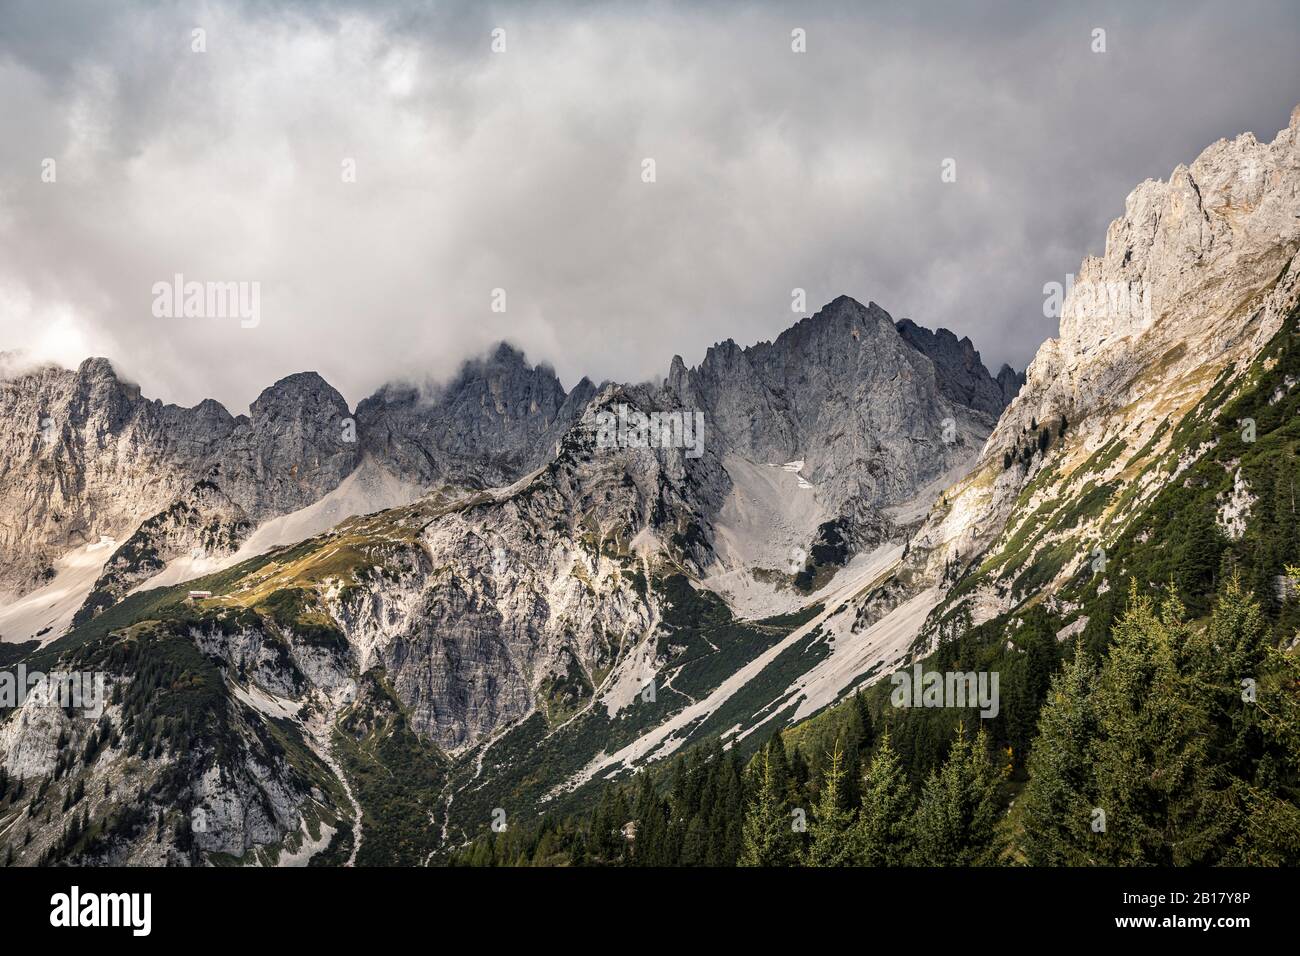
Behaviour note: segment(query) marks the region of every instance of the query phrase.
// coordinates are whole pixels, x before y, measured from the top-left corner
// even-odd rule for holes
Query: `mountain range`
[[[0,387],[0,666],[105,674],[108,698],[100,714],[50,707],[37,694],[0,711],[0,845],[19,863],[428,864],[547,817],[581,814],[641,772],[645,781],[681,756],[724,749],[738,759],[818,738],[862,708],[882,720],[885,675],[917,663],[1000,662],[1011,676],[1076,645],[1105,656],[1131,581],[1153,588],[1177,578],[1190,614],[1207,614],[1222,572],[1246,570],[1278,628],[1293,619],[1295,546],[1276,536],[1296,471],[1290,343],[1300,295],[1300,109],[1271,143],[1243,133],[1130,194],[1100,257],[1085,259],[1062,306],[1059,335],[1044,342],[1025,374],[987,370],[972,342],[841,296],[766,343],[717,343],[693,369],[675,356],[660,382],[561,385],[554,372],[504,343],[443,385],[388,384],[353,409],[312,371],[276,381],[239,417],[212,400],[187,409],[147,400],[104,359],[8,372]],[[991,725],[1022,775],[1045,688],[1010,676],[1002,722]],[[932,722],[907,715],[893,732],[918,779],[948,755]],[[608,439],[608,421],[704,416],[699,453],[669,427],[643,440]]]

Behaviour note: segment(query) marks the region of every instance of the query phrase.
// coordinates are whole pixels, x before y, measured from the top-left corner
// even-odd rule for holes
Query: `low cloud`
[[[1274,4],[1090,4],[1056,12],[1025,4],[923,4],[886,12],[861,5],[483,4],[218,2],[121,8],[87,0],[80,4],[7,3],[0,15],[0,244],[0,350],[18,348],[66,363],[104,353],[150,395],[190,405],[209,395],[240,411],[265,385],[296,370],[317,369],[354,403],[388,379],[448,376],[463,359],[504,338],[554,366],[564,381],[660,377],[675,352],[696,363],[714,340],[769,340],[792,322],[791,289],[805,288],[809,312],[842,291],[924,324],[970,335],[991,367],[1005,360],[1021,368],[1054,326],[1042,313],[1043,283],[1060,280],[1100,245],[1127,192],[1145,177],[1163,177],[1216,138],[1251,129],[1264,139],[1285,125],[1300,86],[1300,8]],[[155,317],[151,289],[178,274],[202,282],[260,283],[260,322],[252,329],[229,317]],[[791,51],[793,29],[806,30],[807,53]],[[1106,30],[1106,53],[1092,52],[1094,28]],[[955,159],[956,182],[942,182],[942,162]],[[505,53],[491,51],[495,28],[504,29]],[[54,159],[55,182],[42,182],[43,160]],[[654,159],[655,182],[643,182],[644,159]],[[493,311],[495,289],[505,290],[505,311]]]

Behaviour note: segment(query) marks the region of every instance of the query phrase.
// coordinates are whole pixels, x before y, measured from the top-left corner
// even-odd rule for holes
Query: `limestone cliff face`
[[[738,455],[762,466],[804,457],[806,474],[839,506],[878,509],[916,494],[917,486],[974,457],[992,419],[947,397],[938,364],[905,340],[884,311],[842,298],[771,343],[743,349],[724,342],[694,371],[677,360],[663,385],[607,386],[592,398],[586,383],[567,396],[547,369],[529,369],[515,351],[503,348],[434,394],[389,388],[357,409],[360,444],[389,468],[408,468],[427,478],[460,473],[481,483],[529,469],[519,480],[440,508],[429,502],[346,523],[313,543],[309,554],[336,569],[339,554],[360,551],[365,557],[319,581],[303,570],[315,561],[297,549],[294,568],[259,573],[254,582],[283,573],[311,593],[347,641],[347,661],[314,679],[332,688],[350,671],[381,667],[418,731],[449,751],[469,747],[565,697],[590,706],[653,673],[665,650],[660,645],[661,593],[651,581],[681,571],[698,579],[714,563],[714,522],[733,486],[723,459]],[[602,443],[602,416],[700,413],[705,417],[700,442]],[[258,664],[257,681],[278,694],[298,692],[274,670]],[[266,643],[246,634],[236,642],[209,641],[215,654],[224,646]],[[248,670],[251,658],[241,650],[231,665]]]
[[[102,535],[122,541],[147,516],[155,513],[201,476],[212,457],[238,424],[217,402],[207,401],[190,410],[143,399],[135,386],[120,381],[106,359],[88,359],[76,371],[47,367],[30,370],[0,380],[0,510],[0,597],[24,593],[52,575],[54,560],[73,549],[99,541]]]
[[[309,661],[291,627],[263,617],[191,632],[201,649],[269,694],[293,701],[330,697],[360,674],[379,667],[419,733],[449,752],[471,747],[537,712],[617,705],[665,660],[663,593],[651,583],[677,573],[701,580],[716,563],[714,525],[734,487],[724,460],[737,455],[760,469],[798,459],[830,514],[867,515],[890,533],[881,509],[913,497],[919,487],[974,457],[993,421],[978,405],[1000,393],[972,350],[910,325],[910,342],[883,310],[842,297],[771,342],[745,349],[723,342],[693,371],[677,360],[664,384],[596,388],[585,380],[567,394],[549,368],[529,366],[516,350],[503,346],[438,389],[388,386],[350,413],[342,397],[313,372],[291,376],[263,391],[246,416],[230,417],[216,403],[168,412],[157,428],[161,461],[178,440],[193,453],[156,495],[127,512],[106,532],[125,540],[109,560],[76,622],[83,627],[176,557],[192,551],[228,555],[265,520],[311,505],[346,478],[362,457],[415,484],[456,483],[471,493],[450,503],[433,495],[410,507],[345,521],[278,564],[232,586],[231,594],[261,593],[267,576],[304,594],[313,621],[331,621],[343,643]],[[628,414],[702,415],[702,431],[682,442],[602,442],[601,422]],[[162,414],[127,387],[119,387],[137,416]],[[101,395],[113,398],[116,379],[103,362]],[[100,397],[105,417],[130,420]],[[307,570],[318,563],[333,570],[323,578]]]
[[[511,481],[548,460],[564,431],[577,419],[597,389],[585,378],[567,394],[552,369],[546,366],[529,366],[521,352],[502,342],[487,358],[468,362],[449,384],[431,387],[398,384],[386,386],[357,406],[357,418],[366,450],[395,473],[427,485],[442,481],[491,485]]]
[[[205,478],[220,487],[253,523],[307,506],[338,485],[356,466],[359,459],[359,443],[347,404],[339,393],[314,371],[289,376],[263,391],[251,405],[249,416],[240,418]]]
[[[1188,166],[1178,166],[1167,181],[1147,180],[1127,196],[1124,214],[1109,225],[1104,255],[1085,259],[1063,305],[1059,336],[1043,345],[1028,369],[1025,389],[990,441],[990,454],[1003,436],[1035,416],[1040,421],[1073,408],[1077,420],[1131,403],[1155,386],[1258,346],[1276,331],[1280,319],[1265,309],[1266,298],[1300,250],[1300,106],[1271,143],[1260,143],[1251,132],[1212,144]],[[1155,377],[1140,375],[1149,368],[1159,372]]]
[[[941,328],[934,332],[919,326],[910,319],[903,319],[896,323],[899,333],[908,344],[930,358],[936,365],[939,386],[944,395],[953,401],[997,417],[1015,394],[1007,395],[1015,373],[1005,364],[996,379],[990,375],[969,337],[958,338],[949,330]]]
[[[102,359],[89,360],[76,373],[47,368],[5,380],[0,418],[15,423],[6,440],[0,482],[0,549],[6,559],[0,585],[13,598],[43,584],[59,556],[107,535],[118,543],[75,620],[85,622],[181,556],[216,558],[234,552],[262,522],[310,506],[339,485],[365,456],[387,473],[419,488],[448,483],[471,488],[504,485],[545,464],[598,391],[586,378],[567,393],[549,367],[528,365],[522,353],[504,344],[484,358],[467,363],[452,381],[439,387],[385,386],[351,413],[341,395],[314,372],[293,374],[263,391],[244,416],[232,416],[212,400],[188,410],[145,400]],[[709,455],[737,454],[757,463],[801,460],[829,514],[851,513],[871,524],[880,509],[904,500],[960,462],[971,460],[988,431],[1001,394],[969,343],[906,323],[902,335],[884,310],[842,297],[770,342],[743,349],[729,341],[712,348],[698,370],[674,363],[663,399],[704,413]],[[701,542],[720,503],[699,516]]]
[[[937,582],[970,566],[1028,516],[1016,506],[1023,490],[1049,465],[1060,475],[1121,481],[1130,458],[1155,438],[1157,452],[1169,441],[1169,425],[1197,405],[1226,367],[1241,367],[1276,333],[1300,296],[1300,106],[1287,127],[1265,144],[1249,133],[1211,145],[1189,165],[1176,167],[1168,181],[1146,181],[1127,197],[1123,215],[1109,226],[1104,255],[1085,259],[1063,304],[1059,336],[1044,343],[1028,368],[1024,386],[1000,418],[972,475],[945,495],[910,545],[906,574]],[[979,619],[1024,599],[1012,589],[999,587],[975,595]],[[1116,450],[1096,475],[1079,470],[1105,445]],[[1049,448],[1024,454],[1045,429]],[[1029,501],[1030,511],[1041,503],[1041,497]],[[1151,484],[1136,501],[1155,492]]]
[[[623,406],[647,412],[669,408],[669,397],[652,388],[611,386],[605,389],[563,438],[557,455],[537,476],[431,521],[421,533],[405,580],[382,581],[348,592],[331,605],[354,646],[361,670],[381,663],[402,700],[411,707],[416,727],[448,750],[471,744],[540,707],[555,685],[573,684],[583,697],[594,693],[616,663],[634,657],[633,648],[648,646],[652,659],[657,603],[645,586],[663,548],[688,565],[703,559],[691,529],[700,514],[713,510],[726,478],[714,455],[691,459],[681,447],[601,447],[597,415]]]
[[[995,379],[997,385],[1001,393],[1002,407],[1008,406],[1018,394],[1025,383],[1025,374],[1014,370],[1008,365],[1004,363],[999,370]]]
[[[124,633],[115,653],[73,651],[69,670],[102,669],[103,695],[94,708],[82,697],[71,707],[57,706],[59,694],[41,683],[0,722],[0,766],[11,780],[31,781],[36,804],[53,812],[55,823],[22,825],[16,814],[7,841],[20,865],[38,865],[50,854],[62,853],[67,820],[83,813],[101,827],[103,838],[84,848],[78,862],[84,865],[184,866],[204,861],[203,853],[220,853],[246,863],[300,865],[326,845],[352,812],[331,774],[325,749],[295,728],[285,736],[286,713],[265,693],[232,692],[215,666],[200,657],[188,634],[137,629]],[[122,647],[174,648],[191,663],[184,680],[158,681],[148,694],[132,693],[142,675],[121,663],[132,655]],[[184,736],[141,734],[140,707],[161,703],[189,716],[193,730]],[[75,784],[85,796],[61,813],[57,799],[42,800],[34,782],[60,781],[70,794]],[[204,711],[196,713],[193,701],[176,701],[197,691],[203,695]],[[63,764],[72,748],[88,757]],[[167,669],[169,663],[152,656],[152,666]],[[289,748],[275,744],[276,731]]]
[[[945,355],[929,332],[909,323],[907,335],[901,334],[888,314],[873,302],[866,307],[844,295],[781,334],[775,341],[742,348],[729,340],[711,348],[698,368],[688,370],[676,359],[667,382],[686,406],[702,409],[710,423],[710,437],[726,451],[763,464],[804,460],[803,475],[817,487],[829,513],[836,514],[851,504],[876,509],[905,501],[927,484],[973,456],[992,426],[996,387],[974,354],[971,366]]]
[[[162,570],[170,560],[187,555],[210,557],[232,553],[261,521],[308,506],[336,487],[356,467],[360,454],[353,421],[343,397],[316,373],[300,373],[286,377],[263,391],[250,407],[250,414],[232,420],[232,426],[205,458],[198,479],[179,490],[164,506],[140,522],[106,563],[102,573],[75,619],[84,622],[118,601],[132,587]]]

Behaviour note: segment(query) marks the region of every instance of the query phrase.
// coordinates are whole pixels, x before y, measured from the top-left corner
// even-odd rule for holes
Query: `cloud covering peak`
[[[792,10],[773,4],[483,4],[218,2],[117,7],[89,1],[69,4],[7,3],[0,15],[0,244],[0,346],[71,364],[101,353],[154,396],[189,405],[209,395],[242,410],[266,382],[303,368],[316,369],[353,404],[389,379],[443,379],[498,340],[512,341],[571,385],[582,375],[633,381],[662,375],[675,352],[694,365],[714,340],[769,340],[794,321],[792,289],[805,289],[807,315],[840,291],[971,339],[990,365],[1023,365],[1056,324],[1042,315],[1043,283],[1062,282],[1086,252],[1096,252],[1131,187],[1193,158],[1209,141],[1250,129],[1267,139],[1286,122],[1300,85],[1300,9],[1276,4],[1093,4],[1056,12],[1019,4],[925,4],[897,12],[835,2]],[[253,327],[225,315],[155,315],[152,288],[180,274],[198,282],[258,283],[261,320]],[[806,53],[792,50],[792,30],[806,35]],[[1093,52],[1096,28],[1105,29],[1106,52]]]

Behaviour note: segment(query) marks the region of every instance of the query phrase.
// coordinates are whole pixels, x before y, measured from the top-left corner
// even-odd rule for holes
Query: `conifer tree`
[[[810,866],[846,866],[852,863],[852,846],[849,837],[854,815],[842,805],[844,780],[846,774],[843,750],[837,737],[834,751],[829,756],[829,760],[818,799],[812,808],[809,830],[810,840],[804,856],[804,863]]]
[[[1224,824],[1213,807],[1211,771],[1206,762],[1205,717],[1177,671],[1175,653],[1189,638],[1182,607],[1175,598],[1167,599],[1158,613],[1151,597],[1137,594],[1135,583],[1130,590],[1129,607],[1112,632],[1113,642],[1094,691],[1098,735],[1093,755],[1097,807],[1106,814],[1106,830],[1096,842],[1100,862],[1111,865],[1184,865],[1205,862],[1208,849],[1221,837]]]
[[[621,787],[614,786],[603,789],[592,820],[590,850],[595,861],[608,864],[617,862],[622,858],[625,842],[622,833],[622,827],[627,821],[626,802],[623,802],[621,817],[619,810],[619,801],[622,795]]]
[[[876,737],[874,723],[863,692],[859,689],[853,696],[853,718],[851,724],[857,735],[856,745],[860,754],[865,755],[870,752],[874,745]]]
[[[882,734],[865,774],[862,790],[862,804],[851,834],[854,861],[859,865],[874,866],[897,866],[904,862],[909,841],[909,821],[912,811],[911,789],[897,754],[892,748],[888,731]]]
[[[1092,862],[1096,847],[1091,845],[1090,836],[1102,818],[1094,818],[1090,751],[1096,734],[1096,719],[1090,694],[1096,679],[1096,670],[1086,650],[1080,645],[1062,672],[1054,679],[1039,720],[1039,732],[1028,761],[1029,780],[1023,793],[1024,852],[1031,865],[1077,866]]]
[[[959,726],[954,744],[942,769],[931,773],[926,782],[915,816],[916,863],[932,866],[978,866],[996,864],[1002,848],[997,827],[1001,814],[998,791],[1001,775],[988,759],[988,735],[981,729],[973,741],[966,739],[963,729]]]
[[[765,747],[758,761],[758,780],[755,795],[744,817],[743,838],[739,861],[740,866],[789,866],[795,861],[796,848],[785,784],[780,775],[778,759],[773,752],[784,747],[777,737],[775,744]]]
[[[1221,588],[1208,626],[1194,631],[1183,644],[1175,649],[1179,669],[1190,685],[1189,690],[1204,705],[1213,730],[1210,746],[1212,760],[1234,774],[1249,775],[1252,758],[1258,755],[1260,740],[1254,722],[1255,712],[1242,703],[1242,680],[1257,682],[1262,675],[1269,648],[1268,633],[1259,605],[1243,587],[1239,572],[1234,571]]]
[[[1300,862],[1300,747],[1300,660],[1273,647],[1257,603],[1234,574],[1221,590],[1208,628],[1187,646],[1187,662],[1193,687],[1201,689],[1209,711],[1211,757],[1227,775],[1223,798],[1228,820],[1222,853],[1213,861],[1235,865],[1295,866]],[[1288,570],[1294,576],[1300,569]]]
[[[861,785],[862,759],[857,745],[858,735],[851,727],[847,727],[836,736],[834,746],[843,752],[842,760],[843,778],[838,790],[838,798],[841,809],[851,814],[855,813],[861,802]]]
[[[742,850],[746,798],[743,769],[738,748],[732,747],[728,753],[721,783],[719,799],[715,813],[719,815],[719,825],[715,827],[721,835],[717,854],[722,864],[733,866],[738,863]]]
[[[690,818],[685,828],[678,864],[685,866],[696,866],[705,865],[708,857],[709,841],[708,827],[703,818],[699,814]]]
[[[810,789],[810,785],[814,779],[814,771],[805,757],[801,748],[796,746],[789,761],[789,768],[787,792],[789,799],[797,803],[803,801]],[[778,738],[776,743],[771,745],[779,748],[779,753],[784,754],[784,746],[780,742]]]
[[[1217,526],[1213,510],[1202,506],[1188,509],[1186,516],[1187,524],[1184,539],[1177,556],[1178,561],[1176,582],[1179,590],[1195,613],[1203,613],[1208,607],[1208,595],[1212,594],[1222,546],[1222,537]]]
[[[783,739],[779,731],[774,731],[767,741],[765,748],[772,760],[772,765],[771,769],[774,776],[775,784],[783,795],[789,798],[796,796],[795,783]]]
[[[637,800],[635,840],[633,851],[633,860],[637,866],[663,866],[670,862],[667,858],[668,827],[665,805],[656,792],[648,772],[641,771],[641,782]]]

